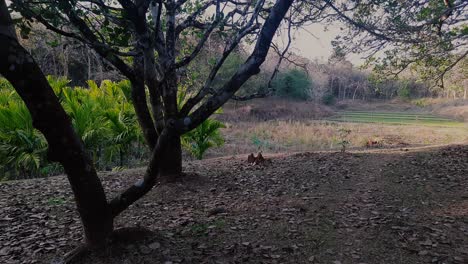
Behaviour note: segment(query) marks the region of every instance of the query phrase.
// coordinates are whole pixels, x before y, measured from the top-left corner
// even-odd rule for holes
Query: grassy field
[[[379,142],[378,147],[385,148],[399,148],[403,147],[435,145],[468,142],[468,128],[460,126],[443,126],[412,124],[398,125],[394,123],[370,123],[348,122],[350,123],[321,120],[298,120],[280,121],[273,120],[269,121],[249,122],[238,122],[226,123],[227,128],[221,129],[226,141],[224,147],[210,149],[208,157],[242,154],[260,151],[267,153],[326,150],[340,150],[339,142],[343,140],[340,136],[340,131],[345,128],[351,131],[345,140],[349,141],[348,148],[366,148],[368,141]]]
[[[351,149],[362,149],[368,147],[369,142],[378,142],[371,147],[388,148],[404,148],[414,146],[441,145],[468,142],[468,124],[444,117],[413,111],[402,112],[395,109],[382,111],[352,109],[354,111],[325,111],[318,107],[302,105],[294,110],[295,105],[280,104],[272,102],[268,106],[244,106],[227,110],[223,120],[227,127],[221,130],[227,142],[223,147],[210,150],[207,157],[226,156],[261,151],[267,153],[326,150],[339,150],[344,139],[349,142],[347,147]],[[345,139],[339,133],[344,130],[351,130]],[[290,112],[278,111],[280,107],[285,109],[294,109]],[[264,113],[275,114],[269,117]],[[308,110],[308,115],[304,112]]]
[[[326,119],[332,121],[354,123],[380,123],[387,124],[410,125],[434,126],[447,127],[467,127],[466,123],[460,122],[455,120],[432,115],[415,113],[399,112],[379,112],[357,111],[345,111],[341,112],[337,112],[337,114]]]

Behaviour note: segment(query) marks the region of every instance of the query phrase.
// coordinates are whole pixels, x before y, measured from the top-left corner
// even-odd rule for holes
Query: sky
[[[291,51],[299,55],[307,58],[311,60],[317,60],[321,62],[326,62],[332,53],[333,51],[331,41],[335,39],[335,37],[341,33],[338,25],[327,26],[327,31],[323,24],[313,24],[297,30],[294,34],[294,38],[295,38],[291,44]],[[360,55],[355,54],[351,54],[346,57],[350,61],[355,65],[359,65],[362,64],[363,60]]]
[[[294,34],[294,39],[291,46],[293,52],[312,60],[317,59],[320,61],[326,61],[332,53],[332,48],[331,41],[334,39],[338,32],[335,28],[324,32],[324,25],[314,24],[306,27],[302,29],[298,29]]]

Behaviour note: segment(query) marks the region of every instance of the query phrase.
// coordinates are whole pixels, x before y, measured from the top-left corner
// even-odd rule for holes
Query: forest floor
[[[127,242],[115,245],[101,254],[87,257],[83,263],[264,263],[328,263],[332,264],[363,263],[371,264],[394,263],[408,264],[413,263],[468,263],[468,145],[449,145],[451,146],[357,151],[344,153],[330,152],[307,152],[291,154],[265,154],[267,161],[259,165],[248,164],[245,155],[210,159],[185,163],[184,170],[187,174],[182,182],[160,185],[116,219],[116,227],[134,227],[127,230]],[[64,176],[50,178],[0,183],[0,263],[60,263],[60,257],[79,243],[81,236],[81,229],[69,185]],[[143,175],[143,168],[100,174],[110,197],[136,181]]]

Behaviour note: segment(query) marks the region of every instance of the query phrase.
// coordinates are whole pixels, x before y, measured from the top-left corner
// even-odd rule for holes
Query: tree
[[[286,24],[284,29],[286,36],[286,40],[280,45],[277,43],[272,43],[271,45],[277,59],[276,63],[272,72],[269,77],[265,88],[250,94],[241,96],[235,96],[231,99],[238,101],[245,101],[257,98],[263,98],[275,94],[275,89],[273,82],[280,71],[280,67],[285,60],[291,65],[301,68],[307,73],[307,63],[300,63],[291,58],[294,54],[289,51],[293,38],[293,29],[298,29],[306,25],[320,22],[327,17],[326,12],[327,8],[327,4],[322,1],[311,1],[307,0],[305,1],[300,1],[300,4],[290,11],[288,16],[285,17]]]
[[[166,35],[162,34],[161,12],[163,2],[156,3],[121,1],[122,9],[106,5],[100,1],[92,1],[83,6],[78,3],[74,6],[68,1],[58,1],[53,4],[32,6],[26,1],[16,1],[15,4],[28,19],[33,17],[51,29],[61,33],[81,40],[92,47],[132,81],[133,102],[149,146],[152,150],[151,158],[144,177],[119,195],[107,202],[106,196],[91,159],[85,150],[84,145],[73,128],[70,120],[43,74],[32,57],[19,43],[5,1],[0,0],[0,58],[7,58],[0,61],[0,73],[11,83],[30,111],[34,127],[44,134],[49,146],[48,155],[50,160],[60,162],[63,166],[73,191],[84,229],[85,249],[94,249],[108,244],[113,231],[113,219],[154,187],[162,171],[178,169],[178,157],[172,156],[174,152],[180,151],[180,135],[190,131],[202,123],[221,106],[253,75],[259,72],[260,66],[264,61],[275,33],[294,0],[279,0],[266,8],[266,1],[257,1],[251,10],[251,4],[238,2],[243,8],[230,11],[225,17],[221,11],[221,4],[232,2],[212,1],[207,2],[216,6],[214,22],[206,28],[196,20],[200,13],[208,7],[199,7],[180,24],[181,28],[175,25],[176,11],[181,9],[183,5],[192,2],[182,1],[169,1],[165,3],[167,21],[165,21]],[[201,27],[206,29],[202,39],[222,22],[228,24],[226,17],[231,18],[240,10],[245,10],[239,14],[248,21],[238,29],[232,42],[228,44],[222,57],[218,59],[206,84],[197,94],[187,100],[179,112],[176,101],[177,83],[177,69],[188,63],[198,53],[197,48],[204,43],[203,39],[189,55],[180,60],[176,60],[176,35],[188,27]],[[256,31],[260,27],[254,49],[248,58],[225,84],[214,91],[210,84],[225,59],[230,52],[246,34]],[[131,26],[137,44],[133,51],[125,53],[103,42],[104,38],[96,28],[91,29],[86,16],[80,17],[84,13],[93,18],[93,14],[100,15],[110,24],[110,20],[118,22],[112,30],[114,38],[108,41],[122,40],[129,33],[119,31],[117,26]],[[65,21],[57,21],[50,17],[50,11],[59,12],[57,19],[67,17],[69,23],[76,27],[77,32],[66,32],[56,26]],[[150,35],[146,18],[151,6],[154,16],[155,34]],[[153,115],[151,116],[146,106],[145,83],[149,89]],[[125,63],[121,56],[134,56],[131,66]],[[267,14],[261,27],[259,16],[260,13]],[[102,31],[111,31],[111,27],[103,27]],[[163,166],[167,162],[169,157],[170,166]],[[156,62],[155,57],[162,61]],[[151,36],[156,39],[151,42]]]
[[[111,235],[113,227],[113,221],[110,208],[107,202],[105,194],[90,158],[86,152],[82,143],[73,128],[70,119],[66,114],[41,71],[31,56],[18,42],[13,23],[8,12],[5,1],[1,0],[0,5],[0,57],[3,58],[0,63],[0,72],[14,87],[26,105],[32,117],[34,127],[43,133],[49,145],[48,152],[48,160],[60,162],[64,167],[73,190],[79,213],[83,224],[85,241],[90,247],[96,247],[103,244]]]
[[[290,98],[298,100],[306,100],[310,98],[311,94],[312,82],[306,72],[297,69],[293,69],[284,73],[279,75],[279,76],[273,85],[275,91],[278,96]]]
[[[206,1],[193,0],[143,1],[130,1],[122,0],[115,4],[110,1],[55,1],[45,4],[35,1],[12,1],[11,8],[21,13],[23,18],[19,24],[21,28],[27,30],[32,21],[41,23],[47,28],[61,35],[76,39],[92,48],[131,81],[134,103],[139,122],[149,149],[152,150],[165,127],[172,120],[188,118],[206,98],[221,91],[213,82],[226,59],[246,36],[257,36],[263,16],[270,12],[273,2],[264,0],[255,2],[247,1],[210,0]],[[192,96],[180,110],[177,106],[177,92],[180,82],[179,74],[196,58],[212,34],[219,34],[226,42],[221,58],[214,58],[210,73],[204,83]],[[180,136],[174,133],[169,140],[172,147],[165,153],[159,173],[168,180],[172,180],[181,174],[181,147]],[[151,110],[147,106],[145,88],[149,90]],[[207,10],[214,9],[211,16]]]
[[[422,75],[423,79],[443,87],[445,75],[464,59],[468,56],[468,27],[467,22],[468,2],[464,0],[433,0],[411,1],[387,0],[376,1],[372,0],[342,2],[344,1],[324,0],[333,11],[330,19],[339,19],[347,25],[348,34],[339,36],[335,44],[342,52],[358,52],[367,54],[368,64],[374,66],[375,70],[385,76],[396,76],[408,69],[416,70]]]

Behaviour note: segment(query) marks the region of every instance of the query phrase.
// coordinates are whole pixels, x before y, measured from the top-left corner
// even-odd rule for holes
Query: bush
[[[129,85],[128,81],[115,82],[103,81],[99,87],[94,81],[88,81],[88,88],[78,87],[72,88],[68,86],[69,80],[62,78],[48,77],[49,82],[65,110],[71,118],[72,123],[77,133],[81,138],[99,170],[117,165],[128,164],[128,156],[141,156],[139,146],[142,140],[141,131],[139,127],[134,109],[128,98]],[[42,134],[32,126],[32,120],[27,108],[9,83],[0,78],[0,170],[11,178],[18,178],[44,176],[58,173],[62,170],[58,165],[49,163],[46,157],[47,143]]]
[[[123,167],[137,163],[145,153],[146,148],[142,148],[143,138],[130,97],[131,86],[128,80],[116,82],[104,80],[99,87],[94,81],[88,81],[88,87],[69,87],[69,81],[65,78],[57,78],[49,76],[48,81],[56,94],[65,110],[70,117],[75,130],[80,137],[98,169],[109,169],[113,167]],[[45,176],[59,173],[63,170],[59,165],[48,162],[46,155],[47,143],[43,135],[33,127],[31,117],[27,108],[13,88],[6,80],[0,78],[0,181],[3,174],[8,176],[3,178],[19,178]],[[182,136],[182,140],[186,149],[197,158],[201,159],[208,148],[222,145],[224,141],[219,131],[224,125],[216,120],[208,119],[194,130]],[[178,100],[185,100],[182,96]]]
[[[322,103],[326,105],[333,105],[335,102],[335,98],[333,94],[329,93],[325,94],[322,98]]]
[[[397,92],[398,96],[402,99],[406,100],[410,100],[411,98],[411,92],[408,83],[404,82],[403,82]]]
[[[293,69],[283,74],[280,74],[273,84],[273,87],[277,96],[289,98],[299,100],[306,100],[310,98],[310,95],[312,83],[307,74],[303,71],[297,69]]]
[[[196,158],[200,160],[202,159],[204,154],[208,148],[216,146],[217,147],[224,145],[224,140],[220,132],[220,128],[226,127],[220,122],[216,120],[212,119],[207,119],[200,125],[196,128],[182,136],[182,143],[184,148],[192,155]]]
[[[429,100],[426,98],[419,98],[421,99],[416,99],[411,101],[411,103],[419,107],[426,107],[430,105],[431,104],[430,100]]]
[[[46,156],[47,144],[45,139],[41,133],[33,128],[31,116],[28,110],[22,101],[13,99],[13,95],[7,104],[0,105],[0,169],[5,173],[10,171],[10,174],[36,177],[40,175],[40,169],[44,166]]]

